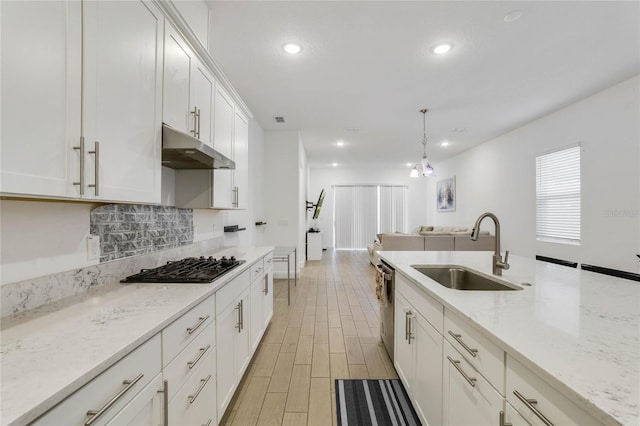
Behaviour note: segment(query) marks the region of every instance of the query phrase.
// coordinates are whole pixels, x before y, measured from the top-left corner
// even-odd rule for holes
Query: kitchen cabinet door
[[[84,30],[83,123],[86,151],[85,166],[86,180],[95,199],[114,201],[160,203],[161,167],[162,80],[164,16],[152,1],[137,0],[124,2],[83,2]]]
[[[417,412],[426,424],[432,426],[442,425],[442,370],[443,338],[422,315],[418,314],[412,321],[411,331],[415,336],[414,346],[415,356],[413,391],[412,401]]]
[[[239,382],[247,367],[251,359],[253,352],[250,346],[250,327],[251,305],[249,293],[251,289],[247,288],[241,297],[241,318],[242,326],[240,331],[237,335],[235,344],[236,356],[236,367],[237,381]]]
[[[2,1],[0,5],[0,31],[2,44],[1,79],[2,94],[1,100],[0,167],[0,193],[12,195],[29,195],[76,198],[80,196],[79,186],[73,184],[80,179],[79,152],[73,148],[79,146],[81,127],[81,106],[82,26],[81,3],[74,1]]]
[[[197,113],[196,128],[195,136],[206,145],[213,147],[213,137],[214,133],[213,124],[214,99],[215,81],[211,73],[201,63],[195,62],[192,90],[193,108],[196,108]]]
[[[214,122],[214,148],[219,152],[229,158],[233,159],[233,129],[235,116],[234,113],[234,104],[230,96],[218,85],[216,85],[215,93]],[[218,169],[213,171],[213,208],[226,209],[231,209],[235,207],[236,194],[233,187],[233,170]]]
[[[234,207],[240,209],[248,209],[249,175],[249,170],[248,166],[249,158],[248,150],[249,138],[249,130],[248,119],[240,111],[236,110],[234,118],[233,153],[233,159],[236,165],[233,175],[233,189],[235,200]]]
[[[178,32],[167,22],[165,28],[166,33],[164,39],[164,64],[163,87],[163,121],[170,126],[185,133],[194,135],[195,127],[195,115],[192,111],[192,89],[194,85],[192,81],[196,60],[193,52]]]
[[[263,318],[263,300],[265,296],[264,289],[264,274],[254,280],[251,285],[251,292],[250,296],[251,300],[251,305],[250,332],[251,352],[255,351],[259,343],[264,331]]]
[[[406,389],[409,395],[413,395],[414,359],[414,350],[411,341],[408,337],[409,317],[412,312],[412,307],[404,297],[399,293],[395,292],[394,321],[394,332],[395,336],[394,347],[394,363],[396,370]]]
[[[265,331],[273,315],[273,274],[272,259],[271,254],[264,258],[265,265],[265,269],[264,284],[266,293],[262,299],[263,303],[262,313],[263,315],[263,328]]]
[[[238,379],[235,369],[235,346],[236,336],[240,330],[240,301],[237,300],[232,303],[220,314],[216,317],[216,347],[219,348],[217,355],[217,412],[223,414],[233,395],[238,383]]]
[[[499,424],[500,413],[503,409],[504,400],[500,395],[447,341],[444,343],[443,384],[443,425],[460,426],[495,425]]]

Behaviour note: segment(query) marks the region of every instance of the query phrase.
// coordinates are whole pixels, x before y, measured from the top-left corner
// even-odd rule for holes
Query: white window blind
[[[406,232],[406,188],[401,186],[395,186],[381,185],[379,188],[379,204],[380,212],[378,233],[391,232]]]
[[[580,244],[581,232],[581,199],[580,160],[581,146],[576,146],[547,154],[536,157],[536,239],[571,244]]]
[[[334,239],[336,249],[363,249],[374,241],[377,233],[384,232],[406,232],[406,187],[387,185],[342,185],[334,187]]]

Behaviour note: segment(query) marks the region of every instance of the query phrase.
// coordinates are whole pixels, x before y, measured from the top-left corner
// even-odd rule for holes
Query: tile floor
[[[292,280],[291,305],[287,305],[286,280],[274,280],[274,316],[220,425],[246,426],[287,425],[297,426],[310,425],[332,426],[336,424],[334,378],[398,378],[394,368],[379,338],[379,306],[374,294],[375,280],[375,269],[369,264],[367,251],[338,251],[326,250],[321,261],[308,261],[302,270],[295,288]]]

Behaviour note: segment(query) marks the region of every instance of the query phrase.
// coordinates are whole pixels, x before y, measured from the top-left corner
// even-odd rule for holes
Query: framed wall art
[[[453,177],[441,180],[437,182],[436,187],[436,201],[437,211],[440,212],[455,211],[456,207],[456,196],[455,175]]]

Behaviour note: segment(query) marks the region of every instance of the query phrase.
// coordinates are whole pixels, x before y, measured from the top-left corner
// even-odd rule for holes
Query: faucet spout
[[[481,222],[488,216],[494,222],[495,230],[495,243],[493,259],[492,271],[494,275],[501,276],[503,268],[505,270],[509,269],[510,265],[507,263],[509,252],[506,250],[504,261],[502,258],[500,244],[500,222],[495,214],[487,212],[479,216],[475,224],[471,234],[471,239],[476,242],[479,236]]]

